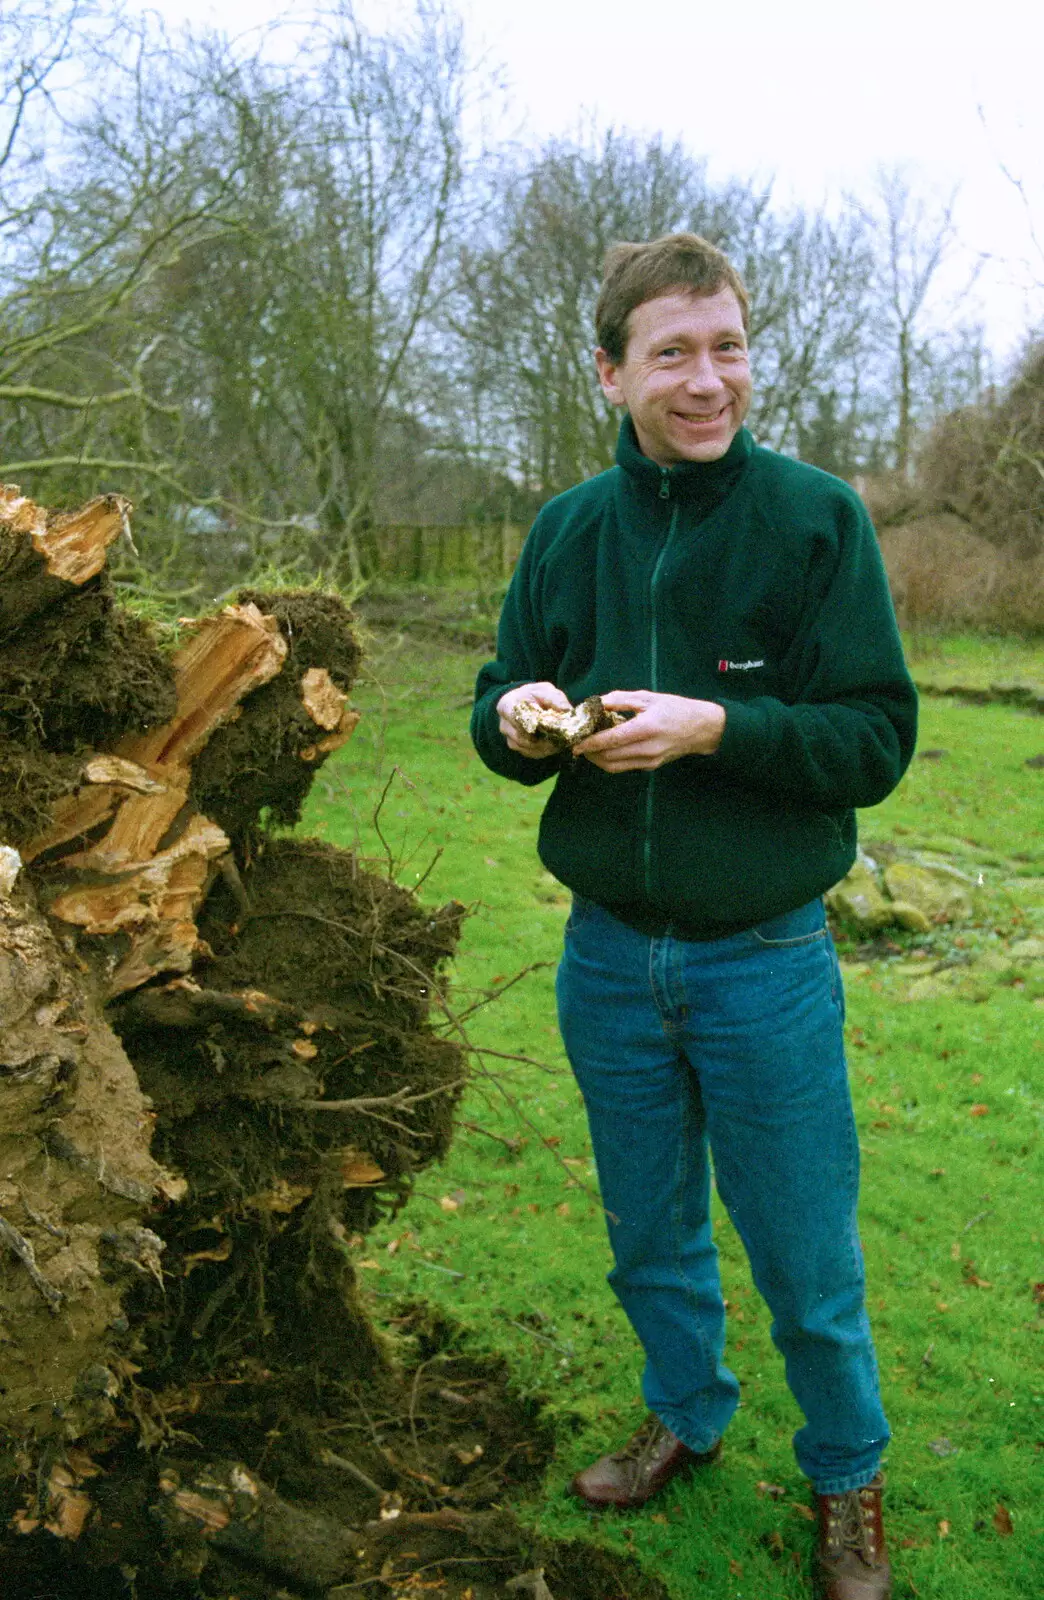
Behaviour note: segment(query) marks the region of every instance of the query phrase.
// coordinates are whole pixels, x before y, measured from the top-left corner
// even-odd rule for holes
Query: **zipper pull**
[[[661,467],[661,480],[658,495],[659,500],[667,501],[670,497],[670,478],[669,469],[665,467]]]

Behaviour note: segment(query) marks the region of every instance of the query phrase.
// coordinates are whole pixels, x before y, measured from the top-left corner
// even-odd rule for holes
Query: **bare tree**
[[[872,260],[866,230],[855,216],[837,220],[776,209],[770,188],[735,181],[712,187],[701,164],[682,148],[611,132],[574,142],[555,141],[531,158],[507,160],[495,180],[496,201],[486,239],[465,251],[451,321],[457,344],[458,427],[475,449],[546,496],[611,463],[617,423],[595,380],[591,354],[594,310],[606,248],[619,239],[641,239],[683,229],[700,233],[728,251],[752,289],[752,345],[758,378],[752,424],[761,438],[779,448],[796,448],[823,392],[843,393],[860,413],[859,379]]]
[[[4,418],[4,448],[0,474],[49,478],[49,494],[115,473],[170,478],[177,468],[152,430],[177,416],[177,406],[155,392],[147,370],[163,339],[147,313],[150,293],[187,247],[230,226],[230,174],[204,187],[193,181],[201,160],[201,131],[184,112],[189,96],[156,92],[170,61],[165,42],[144,24],[115,20],[92,33],[88,8],[74,3],[46,30],[22,28],[19,42],[36,50],[8,79],[4,178],[12,174],[5,191],[0,322],[0,403]],[[49,149],[30,137],[32,98],[42,99],[57,135]],[[71,120],[89,91],[83,76],[91,70],[105,85],[104,97],[91,93],[91,110]],[[15,27],[5,15],[0,29]]]
[[[888,353],[889,382],[895,407],[894,466],[903,479],[911,475],[915,426],[933,374],[940,366],[938,347],[933,362],[933,347],[940,340],[940,320],[931,316],[931,297],[941,270],[952,256],[958,237],[953,215],[955,192],[940,200],[918,193],[907,170],[897,168],[879,171],[873,203],[857,206],[878,239],[876,284],[881,333]]]
[[[269,62],[246,65],[235,81],[251,131],[237,233],[188,252],[166,291],[197,400],[196,436],[204,436],[222,496],[264,522],[299,517],[325,532],[317,556],[346,581],[361,582],[371,557],[376,465],[383,432],[402,410],[415,422],[431,415],[426,399],[410,376],[410,363],[445,287],[449,245],[468,207],[460,124],[468,76],[458,24],[431,6],[419,9],[411,26],[391,36],[365,31],[347,0],[315,24],[290,69]]]

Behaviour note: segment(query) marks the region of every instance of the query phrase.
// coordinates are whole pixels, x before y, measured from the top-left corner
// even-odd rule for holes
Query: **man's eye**
[[[660,354],[661,358],[667,359],[672,358],[680,354],[680,347],[672,346],[661,350]]]

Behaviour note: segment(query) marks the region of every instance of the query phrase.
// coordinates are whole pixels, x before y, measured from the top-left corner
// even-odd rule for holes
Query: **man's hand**
[[[506,693],[497,703],[500,731],[511,749],[528,758],[537,759],[559,753],[559,748],[550,741],[532,737],[516,726],[511,719],[512,709],[521,701],[530,700],[542,707],[563,711],[571,710],[571,703],[562,691],[549,682],[538,682],[520,686]]]
[[[716,703],[674,695],[641,691],[614,691],[601,697],[606,710],[635,713],[625,723],[591,736],[574,747],[574,755],[585,757],[605,772],[652,770],[690,754],[711,754],[718,748],[725,725],[725,709]]]

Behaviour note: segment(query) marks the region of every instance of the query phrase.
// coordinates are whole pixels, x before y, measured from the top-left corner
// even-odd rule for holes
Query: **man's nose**
[[[694,352],[688,364],[685,379],[687,387],[694,393],[719,388],[719,378],[710,350]]]
[[[711,350],[693,350],[685,376],[685,388],[695,391],[719,388],[719,379]]]

